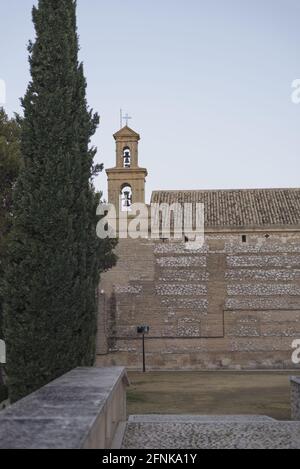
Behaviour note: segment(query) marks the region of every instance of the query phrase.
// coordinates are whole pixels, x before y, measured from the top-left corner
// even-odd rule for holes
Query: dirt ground
[[[131,385],[128,391],[128,415],[161,413],[166,414],[217,414],[222,415],[229,414],[251,414],[266,415],[281,420],[290,420],[290,391],[289,376],[296,372],[280,371],[270,372],[266,371],[254,372],[220,372],[153,372],[144,374],[135,372],[128,372]]]

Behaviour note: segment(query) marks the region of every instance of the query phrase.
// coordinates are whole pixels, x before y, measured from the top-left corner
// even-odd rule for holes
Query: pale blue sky
[[[119,127],[119,107],[134,117],[130,125],[141,133],[140,164],[149,170],[147,194],[156,189],[248,188],[255,187],[299,187],[300,157],[300,106],[291,103],[291,82],[300,76],[300,0],[294,0],[87,0],[78,0],[78,25],[80,37],[81,53],[88,82],[88,99],[90,106],[100,113],[102,120],[94,142],[99,148],[98,160],[104,162],[106,167],[114,166],[115,150],[112,135]],[[7,83],[7,101],[6,108],[9,113],[20,110],[19,97],[24,94],[29,77],[26,46],[28,39],[34,37],[31,16],[32,0],[0,0],[1,25],[0,34],[0,77]],[[96,183],[106,192],[106,178],[103,174]]]

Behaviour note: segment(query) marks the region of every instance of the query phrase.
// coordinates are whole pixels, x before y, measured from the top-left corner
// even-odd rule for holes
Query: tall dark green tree
[[[12,223],[12,194],[19,172],[21,164],[20,147],[20,126],[16,118],[9,119],[3,108],[0,108],[0,339],[3,339],[2,322],[2,304],[1,289],[6,261],[7,247],[8,238]],[[0,365],[0,403],[3,396],[3,390],[1,391],[4,379],[2,366]]]
[[[78,41],[76,25],[76,2],[72,0],[39,0],[38,7],[33,7],[33,20],[36,32],[35,42],[29,45],[29,58],[32,78],[23,101],[24,117],[22,128],[21,148],[24,161],[24,168],[18,180],[14,196],[14,222],[5,279],[4,330],[8,357],[7,368],[10,396],[13,402],[76,366],[89,366],[94,364],[97,307],[95,291],[99,280],[99,272],[112,266],[116,260],[112,251],[115,242],[99,240],[96,236],[96,207],[99,196],[95,193],[91,181],[93,176],[100,168],[92,166],[96,150],[90,144],[91,137],[95,133],[99,120],[98,115],[89,110],[86,101],[86,84],[82,64],[78,62]]]

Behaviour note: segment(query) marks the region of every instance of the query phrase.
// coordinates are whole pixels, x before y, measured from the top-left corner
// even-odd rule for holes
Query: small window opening
[[[246,235],[242,235],[242,242],[245,243],[247,242],[247,236]]]

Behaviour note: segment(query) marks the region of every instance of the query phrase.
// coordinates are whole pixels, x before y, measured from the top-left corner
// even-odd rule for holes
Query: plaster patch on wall
[[[193,267],[195,266],[206,267],[206,257],[204,256],[179,256],[177,257],[168,256],[164,257],[160,257],[156,259],[157,264],[162,267]]]
[[[185,254],[186,252],[186,244],[182,242],[177,243],[173,242],[168,242],[170,243],[161,243],[156,245],[154,249],[154,253],[157,254]],[[208,246],[204,244],[201,248],[197,249],[197,253],[201,253],[206,254],[209,250]]]
[[[286,270],[272,269],[268,270],[252,269],[236,269],[234,270],[230,270],[226,272],[225,277],[226,280],[236,280],[241,281],[241,279],[262,280],[291,280],[300,279],[300,269],[290,270]]]
[[[178,309],[184,309],[193,310],[206,311],[208,307],[208,300],[206,299],[193,299],[189,298],[185,299],[178,298],[174,298],[170,297],[172,298],[162,298],[161,301],[162,305],[175,307]]]
[[[179,284],[164,284],[162,285],[157,285],[156,288],[156,293],[159,295],[170,295],[181,296],[196,295],[194,296],[201,295],[206,295],[207,293],[207,288],[205,285]]]
[[[262,268],[271,267],[300,267],[300,255],[291,256],[293,255],[267,255],[261,256],[257,255],[249,256],[227,256],[227,263],[229,267],[264,267]]]
[[[227,286],[228,295],[233,296],[262,296],[285,295],[290,295],[295,296],[300,295],[300,286],[292,284],[232,284]]]
[[[201,271],[199,270],[177,269],[164,269],[161,274],[159,278],[159,282],[161,283],[173,281],[174,282],[186,282],[187,280],[190,282],[199,282],[208,281],[210,275],[204,270]]]
[[[227,329],[227,335],[230,337],[259,337],[260,335],[259,331],[256,325],[246,324],[241,324],[241,323]]]
[[[299,309],[299,301],[295,304],[287,304],[286,298],[228,298],[225,305],[225,309],[242,310],[271,310],[280,309],[284,310],[288,308],[291,309]]]

